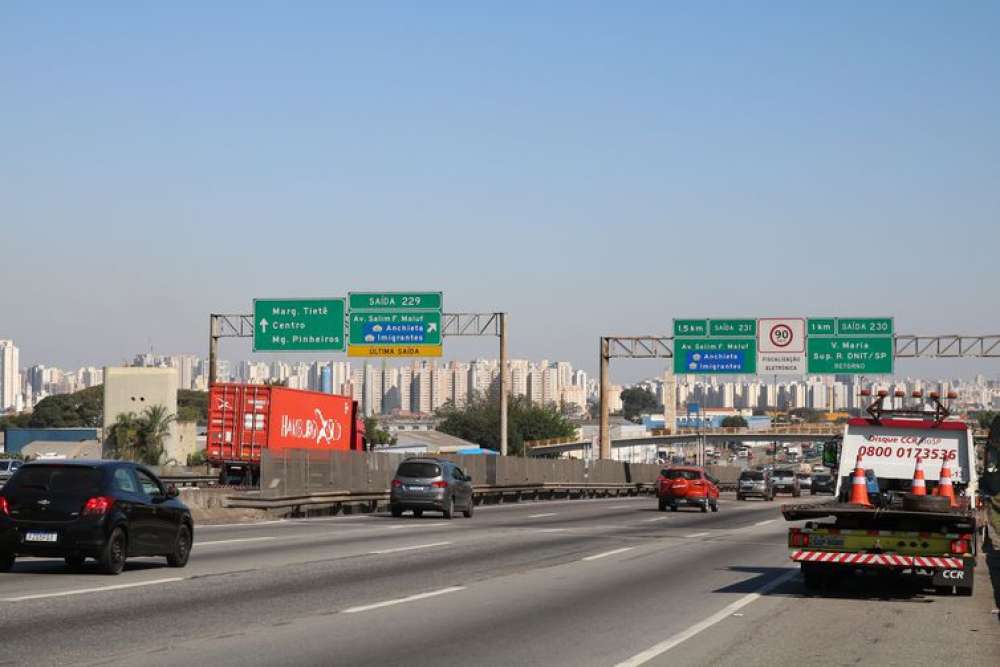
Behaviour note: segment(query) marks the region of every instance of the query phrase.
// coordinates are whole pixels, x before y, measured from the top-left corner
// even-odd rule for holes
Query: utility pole
[[[219,338],[217,328],[216,315],[210,314],[210,334],[209,357],[209,388],[217,383],[217,369],[218,347]]]
[[[608,399],[609,385],[609,340],[602,336],[600,347],[600,382],[599,397],[600,407],[599,426],[600,434],[599,459],[611,459],[611,445],[609,423],[609,403]]]
[[[507,369],[506,317],[506,313],[499,313],[500,375],[500,453],[503,457],[508,455],[508,410],[509,376]]]

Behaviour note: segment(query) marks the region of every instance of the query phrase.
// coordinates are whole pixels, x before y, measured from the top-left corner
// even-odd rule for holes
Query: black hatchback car
[[[124,461],[48,461],[26,463],[0,491],[0,571],[10,571],[17,556],[62,557],[70,568],[80,568],[87,557],[97,559],[99,570],[109,575],[122,572],[127,556],[165,556],[170,567],[184,567],[187,563],[193,539],[193,522],[189,509],[177,499],[178,492],[174,486],[166,488],[156,476],[143,466]]]

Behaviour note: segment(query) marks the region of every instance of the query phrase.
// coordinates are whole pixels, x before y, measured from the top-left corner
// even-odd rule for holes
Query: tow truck
[[[841,439],[825,443],[822,457],[836,478],[835,500],[818,504],[795,504],[782,506],[782,515],[790,522],[806,521],[802,527],[791,527],[787,538],[792,560],[800,563],[805,586],[808,590],[834,586],[844,576],[880,573],[921,579],[918,583],[933,586],[938,593],[972,594],[977,544],[976,536],[978,483],[973,435],[970,425],[952,415],[937,393],[928,393],[932,410],[920,408],[885,409],[888,392],[882,389],[867,410],[868,417],[849,419]],[[849,503],[849,491],[860,454],[871,506]],[[946,498],[935,495],[944,461],[949,462],[957,507]],[[918,455],[923,463],[927,496],[912,493],[912,483]],[[923,404],[923,392],[913,392],[911,397]],[[861,395],[872,397],[871,390],[863,390]],[[904,393],[896,391],[895,398],[906,398]]]

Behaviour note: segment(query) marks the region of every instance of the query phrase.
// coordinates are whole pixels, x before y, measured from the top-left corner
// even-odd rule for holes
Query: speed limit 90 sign
[[[760,352],[789,353],[804,353],[806,344],[805,335],[805,318],[760,318],[758,325],[758,348]]]

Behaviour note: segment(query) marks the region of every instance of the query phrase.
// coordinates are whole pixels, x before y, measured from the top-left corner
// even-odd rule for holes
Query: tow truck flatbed
[[[919,521],[925,525],[930,524],[950,525],[962,522],[975,523],[976,517],[975,512],[967,508],[956,508],[940,512],[915,511],[898,508],[871,508],[834,501],[825,503],[784,505],[780,509],[786,521],[794,521],[832,517],[838,519],[864,521]]]

